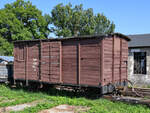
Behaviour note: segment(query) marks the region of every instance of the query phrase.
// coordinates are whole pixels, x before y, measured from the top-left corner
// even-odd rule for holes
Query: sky
[[[93,10],[95,14],[99,13],[103,13],[108,19],[114,22],[116,26],[115,31],[115,32],[119,32],[125,34],[125,35],[134,34],[143,34],[150,33],[150,0],[28,0],[30,1],[31,1],[33,5],[34,5],[44,13],[42,14],[50,14],[51,11],[54,7],[55,6],[60,3],[67,4],[70,2],[73,6],[76,5],[83,4],[84,9],[91,8],[93,8]],[[15,1],[16,0],[0,0],[0,8],[4,8],[4,5],[7,3],[11,3]]]

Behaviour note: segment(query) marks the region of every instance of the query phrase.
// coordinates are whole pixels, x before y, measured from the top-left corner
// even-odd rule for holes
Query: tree
[[[37,6],[32,5],[32,3],[28,1],[29,2],[26,2],[22,0],[18,0],[11,4],[6,4],[4,8],[2,9],[0,9],[0,43],[1,45],[0,50],[5,49],[5,51],[0,53],[2,53],[5,55],[12,55],[13,46],[12,45],[12,41],[21,40],[41,39],[44,39],[48,37],[50,31],[48,27],[48,21],[43,15],[42,17],[42,12],[35,7]],[[8,48],[5,48],[7,44]]]
[[[13,45],[14,44],[10,43],[6,40],[0,36],[0,55],[12,55],[12,51]]]
[[[59,4],[55,6],[51,13],[51,20],[54,27],[53,28],[54,33],[55,31],[56,36],[64,36],[62,37],[71,36],[89,35],[98,34],[104,34],[113,33],[115,28],[115,27],[114,23],[107,19],[104,15],[99,13],[96,15],[94,15],[93,10],[90,8],[86,10],[84,10],[82,4],[81,5],[77,5],[74,7],[70,4],[64,6],[63,4]]]

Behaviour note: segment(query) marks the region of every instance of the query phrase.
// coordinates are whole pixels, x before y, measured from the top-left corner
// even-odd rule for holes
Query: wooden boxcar
[[[119,85],[123,86],[126,85],[127,75],[127,69],[128,47],[128,42],[130,39],[126,36],[122,34],[118,33],[106,35],[90,36],[74,37],[66,38],[48,39],[42,40],[38,40],[18,41],[14,42],[14,81],[25,81],[27,84],[31,82],[36,82],[54,84],[65,85],[85,87],[96,87],[100,88],[103,94],[106,93],[111,92],[113,85],[117,86]]]

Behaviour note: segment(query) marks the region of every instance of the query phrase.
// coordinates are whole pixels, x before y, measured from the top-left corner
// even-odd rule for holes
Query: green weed
[[[15,101],[10,102],[0,103],[0,107],[4,107],[9,106],[20,104],[34,101],[43,99],[46,100],[42,102],[37,104],[36,106],[25,108],[24,110],[16,112],[12,111],[11,113],[36,113],[42,110],[51,108],[58,105],[65,104],[79,106],[85,106],[90,107],[90,111],[89,109],[88,113],[150,113],[150,109],[148,107],[140,105],[133,105],[120,102],[114,102],[104,99],[88,99],[84,97],[80,97],[79,95],[76,96],[75,97],[73,93],[69,92],[62,91],[58,91],[54,89],[50,89],[49,91],[45,92],[35,91],[37,92],[31,92],[27,90],[21,89],[12,89],[7,86],[3,85],[0,85],[0,92],[1,98],[6,99],[15,99]]]

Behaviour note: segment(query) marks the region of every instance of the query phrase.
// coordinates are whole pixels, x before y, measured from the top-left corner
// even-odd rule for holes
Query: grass
[[[74,94],[70,92],[63,91],[59,91],[54,89],[50,89],[50,90],[45,92],[37,91],[33,92],[23,89],[19,89],[13,88],[13,89],[5,85],[0,85],[0,107],[4,107],[9,106],[20,104],[30,102],[37,100],[46,100],[42,102],[37,104],[36,106],[26,108],[22,111],[15,112],[13,111],[10,113],[36,113],[41,110],[46,109],[48,109],[58,105],[65,104],[79,106],[86,106],[92,108],[87,112],[90,113],[150,113],[150,109],[148,107],[140,105],[132,105],[120,102],[112,102],[108,100],[102,99],[88,99],[84,97],[74,96]],[[6,102],[2,102],[6,99],[7,100],[13,100],[15,101]]]

